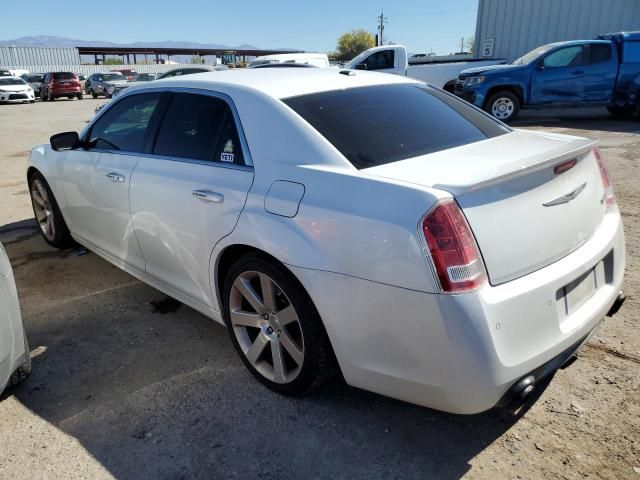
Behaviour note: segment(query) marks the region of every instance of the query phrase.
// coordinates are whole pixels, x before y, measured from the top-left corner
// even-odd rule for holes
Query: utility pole
[[[379,17],[378,16],[379,26],[378,24],[379,37],[378,46],[382,46],[383,44],[383,33],[385,26],[386,23],[388,23],[388,18],[385,18],[383,9]]]
[[[461,42],[461,48],[460,53],[463,53],[464,51],[464,37],[462,37]]]

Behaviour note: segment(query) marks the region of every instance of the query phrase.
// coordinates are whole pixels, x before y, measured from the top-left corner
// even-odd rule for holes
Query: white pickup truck
[[[456,79],[461,71],[469,68],[500,64],[506,61],[502,59],[431,62],[426,64],[409,66],[406,48],[401,45],[389,45],[376,47],[366,50],[346,64],[345,68],[382,72],[406,76],[426,82],[449,91],[453,92]]]

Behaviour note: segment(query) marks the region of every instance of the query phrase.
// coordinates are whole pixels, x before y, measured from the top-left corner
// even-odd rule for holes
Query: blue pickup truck
[[[512,64],[466,69],[460,73],[455,85],[454,93],[481,108],[501,120],[507,122],[513,119],[522,108],[538,108],[550,106],[606,106],[611,114],[617,117],[627,117],[640,109],[640,31],[600,35],[597,40],[582,40],[553,43],[539,47],[516,60]]]

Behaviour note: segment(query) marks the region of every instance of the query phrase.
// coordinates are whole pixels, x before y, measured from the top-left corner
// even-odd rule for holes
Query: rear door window
[[[160,127],[153,152],[154,154],[195,160],[229,163],[244,165],[244,160],[238,132],[233,114],[227,102],[222,99],[212,96],[184,93],[176,93],[173,97]]]
[[[396,84],[371,86],[324,92],[290,98],[282,100],[303,118],[331,143],[358,169],[372,167],[472,143],[510,132],[508,128],[461,100],[437,89],[420,84]]]
[[[611,61],[612,55],[611,45],[607,44],[598,43],[590,44],[590,63],[593,64],[607,63]]]
[[[71,80],[75,78],[76,78],[75,74],[70,72],[56,72],[58,73],[53,73],[53,76],[54,80]]]
[[[150,121],[161,99],[161,93],[148,93],[128,96],[119,101],[105,112],[93,125],[89,134],[89,141],[93,143],[95,148],[100,148],[110,150],[121,150],[125,152],[142,153],[145,149]]]

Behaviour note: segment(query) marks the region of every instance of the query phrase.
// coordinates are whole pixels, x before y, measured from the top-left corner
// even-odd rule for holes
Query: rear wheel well
[[[278,259],[259,249],[248,245],[237,244],[227,247],[220,255],[217,263],[216,272],[216,292],[219,304],[222,309],[222,294],[224,290],[224,281],[228,272],[234,263],[244,256],[253,253],[258,253],[271,258],[274,262],[282,263]]]
[[[506,85],[508,86],[495,86],[490,88],[485,97],[485,102],[482,108],[487,108],[487,103],[495,93],[502,91],[507,91],[513,93],[517,97],[519,102],[521,106],[524,104],[523,93],[521,88],[516,86],[512,86]]]

